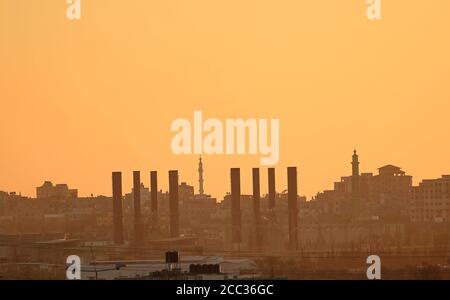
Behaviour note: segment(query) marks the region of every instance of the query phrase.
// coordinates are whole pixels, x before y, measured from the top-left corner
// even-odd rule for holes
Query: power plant
[[[125,180],[122,172],[112,172],[112,197],[102,196],[78,198],[77,190],[69,189],[68,185],[45,182],[38,190],[39,198],[37,202],[15,194],[3,195],[8,200],[2,202],[2,206],[19,213],[28,203],[42,210],[45,203],[46,213],[38,219],[31,213],[27,224],[23,219],[0,216],[1,230],[30,232],[26,234],[11,234],[0,248],[9,260],[29,261],[29,257],[35,260],[50,261],[74,249],[84,263],[83,274],[88,278],[114,278],[173,279],[194,278],[227,279],[246,276],[246,272],[257,278],[261,274],[274,278],[276,273],[292,278],[329,278],[316,270],[329,270],[330,265],[345,278],[352,275],[346,271],[359,268],[370,253],[379,252],[391,257],[387,266],[404,271],[406,277],[415,275],[406,269],[418,261],[442,265],[448,257],[438,256],[448,250],[448,220],[445,214],[431,216],[418,214],[418,209],[426,203],[431,203],[441,213],[449,195],[450,175],[444,175],[439,179],[424,180],[417,186],[412,186],[412,178],[395,165],[385,165],[378,169],[379,174],[359,172],[359,156],[353,151],[351,174],[334,183],[334,188],[319,193],[309,201],[298,195],[298,170],[295,166],[286,168],[286,188],[276,185],[275,168],[230,169],[230,187],[221,202],[206,193],[203,186],[203,161],[198,161],[198,189],[185,182],[177,170],[168,170],[168,191],[161,189],[157,171],[143,172],[150,178],[141,178],[141,170],[127,174]],[[178,263],[171,258],[167,269],[161,257],[166,252],[181,253]],[[16,264],[18,274],[29,274]],[[242,192],[242,187],[251,187],[249,195]],[[423,198],[430,192],[437,198]],[[20,203],[19,210],[14,210],[13,203]],[[123,187],[123,181],[131,183],[131,187]],[[43,242],[35,243],[37,234]],[[44,273],[51,277],[57,273]]]
[[[133,171],[132,205],[133,211],[133,234],[132,245],[142,247],[149,244],[155,243],[155,238],[160,240],[166,238],[176,239],[181,237],[180,221],[184,220],[180,215],[180,196],[185,201],[189,201],[183,198],[183,194],[188,186],[183,182],[180,186],[179,179],[179,174],[177,170],[168,170],[169,184],[168,194],[162,194],[158,189],[158,180],[157,171],[150,171],[149,216],[145,219],[142,214],[142,197],[141,190],[145,191],[144,187],[141,182],[140,171]],[[251,222],[244,221],[250,225],[251,229],[246,231],[245,241],[249,233],[251,237],[243,249],[243,222],[242,201],[246,202],[245,195],[241,195],[241,168],[230,168],[230,179],[231,183],[229,197],[230,223],[222,226],[230,228],[230,242],[233,251],[250,250],[261,252],[268,248],[266,244],[271,243],[271,238],[267,234],[267,218],[263,220],[261,203],[260,168],[252,168]],[[288,249],[292,251],[298,250],[298,212],[297,167],[288,167],[287,172],[287,203],[286,218],[281,218],[286,220],[288,236]],[[113,194],[113,239],[115,245],[125,245],[123,218],[123,213],[122,172],[112,172]],[[272,212],[268,218],[273,222],[273,212],[276,207],[276,198],[283,195],[275,192],[275,168],[268,168],[268,187],[268,194],[264,197],[267,211]],[[195,200],[199,205],[206,204],[208,198],[203,189],[203,168],[201,158],[199,164],[199,194]],[[160,219],[161,215],[167,215],[168,226],[167,235],[156,234],[159,228],[164,227]],[[160,211],[160,205],[168,211]],[[229,203],[225,199],[223,203]]]

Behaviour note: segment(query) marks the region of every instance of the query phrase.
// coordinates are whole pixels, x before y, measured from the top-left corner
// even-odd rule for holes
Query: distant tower
[[[201,157],[199,159],[199,165],[198,169],[199,177],[199,194],[202,195],[204,194],[204,190],[203,185],[204,181],[203,176],[203,165]]]
[[[135,244],[139,246],[143,245],[144,234],[143,229],[141,210],[141,190],[140,171],[133,171],[133,186],[132,193],[133,197],[134,215],[134,221],[135,229],[134,234]]]
[[[232,243],[237,246],[237,250],[240,250],[240,244],[242,241],[241,228],[242,224],[241,215],[241,204],[240,206],[241,198],[240,173],[240,168],[230,168],[231,182],[231,227]]]
[[[351,161],[352,167],[352,178],[351,182],[352,186],[352,205],[355,213],[358,210],[359,206],[359,175],[360,177],[359,170],[359,161],[357,153],[355,148],[352,158],[352,163]]]
[[[123,245],[124,243],[123,217],[122,194],[122,172],[113,172],[112,175],[113,202],[113,237],[115,245]]]
[[[297,167],[288,167],[287,171],[288,179],[288,220],[289,228],[289,242],[290,250],[298,250],[298,209],[297,198],[298,194],[297,185]]]
[[[170,170],[169,173],[169,211],[170,237],[175,238],[179,237],[179,197],[178,170]]]

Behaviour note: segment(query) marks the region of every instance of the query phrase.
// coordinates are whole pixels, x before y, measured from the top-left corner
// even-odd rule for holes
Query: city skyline
[[[215,278],[227,279],[230,272],[243,279],[249,273],[260,278],[274,278],[274,267],[280,276],[287,279],[328,278],[359,278],[365,274],[360,271],[369,254],[380,253],[387,276],[397,279],[430,278],[425,268],[433,270],[432,279],[448,278],[447,268],[441,263],[448,263],[449,228],[450,216],[450,174],[429,180],[422,180],[418,186],[413,186],[412,177],[399,167],[389,164],[378,168],[378,174],[360,171],[360,158],[355,148],[351,157],[351,174],[334,183],[334,189],[320,192],[311,202],[298,194],[298,168],[294,166],[285,169],[289,184],[275,193],[276,175],[273,168],[266,169],[271,180],[261,183],[260,168],[252,168],[252,194],[244,194],[241,189],[242,181],[240,168],[229,168],[231,190],[221,202],[205,193],[196,194],[194,187],[180,180],[178,170],[168,170],[170,184],[169,191],[159,191],[158,178],[166,176],[151,170],[151,189],[142,184],[141,171],[132,171],[133,189],[129,192],[124,191],[121,171],[113,171],[111,181],[113,196],[79,197],[78,191],[65,184],[54,184],[47,182],[37,188],[37,200],[0,192],[0,234],[3,240],[0,249],[11,249],[3,259],[14,262],[4,267],[8,276],[22,278],[57,278],[61,276],[60,271],[49,272],[40,268],[51,260],[65,261],[64,251],[77,251],[81,260],[90,261],[91,267],[84,268],[84,278],[99,279],[129,278],[142,279],[162,279],[167,266],[161,265],[161,253],[170,249],[178,249],[171,254],[179,257],[178,250],[183,253],[184,267],[168,271],[171,278],[187,278],[199,273],[208,274],[214,271],[195,269],[195,265],[213,255],[222,261],[215,267]],[[223,273],[220,269],[237,255],[240,259],[233,269]],[[117,267],[105,269],[108,273],[98,275],[94,266],[104,266],[115,263]],[[31,271],[21,267],[21,261],[31,260],[37,261]],[[203,162],[198,159],[199,183],[202,182]],[[272,192],[261,196],[261,188],[267,184]],[[337,272],[329,273],[329,260],[338,263],[333,267]],[[132,266],[148,261],[138,270]],[[56,264],[55,268],[63,270],[64,264]],[[122,268],[127,270],[125,277],[121,277]],[[97,255],[104,258],[97,261]],[[43,251],[32,251],[37,248]]]
[[[296,283],[301,280],[340,281],[332,289],[311,285],[316,294],[324,290],[357,291],[339,280],[450,280],[450,86],[450,0],[379,0],[331,1],[265,0],[127,1],[113,0],[0,0],[0,280],[59,280],[119,280],[144,291],[153,285],[164,295],[284,295],[293,293],[282,286],[293,279],[294,292],[304,289]],[[130,291],[117,281],[109,291],[127,297]],[[14,284],[8,284],[14,293],[22,290]],[[33,285],[48,293],[48,285]],[[136,283],[148,279],[149,285]]]
[[[310,196],[325,188],[339,176],[347,173],[348,161],[343,162],[350,148],[357,147],[364,157],[361,169],[371,170],[388,163],[399,165],[420,178],[437,178],[450,164],[450,143],[444,133],[450,131],[448,119],[450,93],[448,82],[450,66],[449,1],[440,0],[436,2],[408,1],[408,5],[398,1],[385,2],[383,19],[375,22],[366,19],[366,1],[334,1],[323,5],[322,1],[288,1],[280,5],[273,1],[209,1],[203,0],[187,4],[141,1],[125,4],[121,1],[84,1],[82,21],[67,21],[65,1],[1,1],[0,60],[0,89],[3,115],[0,119],[0,187],[32,196],[35,187],[47,179],[57,182],[68,182],[79,188],[80,195],[111,194],[108,178],[112,169],[127,171],[153,169],[159,170],[178,169],[182,178],[196,178],[194,156],[174,156],[170,150],[171,124],[175,119],[188,117],[196,110],[202,110],[206,116],[224,120],[228,118],[280,119],[280,160],[276,167],[281,170],[290,165],[299,166],[300,193]],[[217,179],[204,184],[206,189],[217,196],[225,194],[228,168],[239,166],[245,171],[259,165],[259,156],[224,156],[205,157],[205,177]],[[244,182],[250,182],[251,171],[242,173]],[[127,175],[123,184],[131,187],[131,179]],[[168,187],[167,178],[162,178],[161,187]],[[245,185],[242,191],[251,192],[250,185]],[[284,175],[280,184],[285,185]]]
[[[197,177],[188,179],[179,175],[179,182],[192,186],[198,195],[210,195],[220,201],[232,191],[229,188],[224,194],[218,195],[208,191],[203,182],[209,182],[208,178],[204,176],[204,158],[198,155],[199,159],[196,167]],[[358,174],[375,174],[374,170],[366,170],[359,167],[361,161],[357,161],[360,154],[355,147],[353,154],[353,161],[351,162],[347,173],[339,175],[334,181],[328,184],[328,188],[324,188],[311,195],[303,194],[300,189],[298,195],[304,197],[308,200],[315,198],[319,194],[325,191],[332,189],[334,183],[341,181],[346,177],[352,176],[350,175],[356,171],[352,168],[356,158]],[[157,170],[151,170],[145,171],[138,171],[145,175],[140,180],[142,186],[150,188],[150,172],[156,172],[161,174],[169,173],[170,169],[162,172]],[[280,185],[280,183],[287,174],[277,172],[279,168],[274,168],[276,176],[276,192],[279,193],[287,189],[287,185]],[[63,188],[74,187],[69,183],[57,182],[49,179],[43,181],[42,187],[52,184],[57,187],[62,186]],[[412,175],[412,187],[418,186],[421,182],[432,179],[431,177],[427,178],[423,178]],[[258,166],[256,168],[262,170],[262,182],[267,182],[268,178],[267,170],[271,168]],[[250,195],[252,191],[246,192],[251,186],[251,176],[249,182],[243,181],[242,189],[244,194]],[[80,197],[99,196],[103,196],[112,197],[112,189],[111,193],[99,194],[90,193],[85,195],[81,194]],[[24,194],[19,191],[8,191],[0,187],[0,191],[8,192],[12,192],[25,197],[34,198],[33,196]],[[263,184],[261,185],[261,194],[266,195],[269,193],[268,186]],[[124,191],[132,191],[133,187],[133,179],[129,187],[124,183]],[[376,170],[391,166],[398,167],[394,164],[383,164],[376,168]],[[79,186],[72,190],[68,190],[68,193],[74,193],[78,198]],[[166,188],[159,185],[157,191],[169,192],[169,186]],[[34,194],[35,198],[39,198],[39,190],[40,186],[36,185]],[[126,183],[127,172],[120,172],[123,174],[122,179]],[[432,178],[439,178],[442,176],[448,176],[449,173],[444,173]],[[241,168],[241,177],[247,178],[247,176],[242,176],[247,170]],[[158,182],[164,181],[165,176],[160,176]],[[130,172],[131,179],[136,170]],[[253,168],[248,170],[251,174]],[[303,183],[299,181],[299,187]],[[301,173],[301,168],[298,172]]]

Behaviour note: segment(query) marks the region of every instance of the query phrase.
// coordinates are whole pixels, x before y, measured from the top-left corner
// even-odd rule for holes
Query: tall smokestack
[[[158,202],[157,195],[158,197],[157,177],[157,171],[152,171],[150,172],[151,200],[151,216],[152,228],[156,227],[157,223],[157,218]]]
[[[121,172],[112,172],[112,182],[113,204],[113,236],[115,245],[124,245],[123,228],[123,224],[122,201],[122,176]]]
[[[178,188],[178,171],[172,169],[169,173],[169,199],[170,221],[170,237],[179,237],[179,220],[178,203],[179,199]]]
[[[297,250],[298,244],[298,238],[297,219],[298,215],[297,200],[297,167],[289,167],[287,171],[288,173],[288,208],[289,230],[289,244],[291,250]]]
[[[260,199],[260,172],[259,168],[254,168],[252,169],[253,191],[253,206],[255,221],[255,227],[257,251],[261,251],[263,246],[261,227],[261,222]]]
[[[138,171],[134,171],[133,174],[133,198],[134,212],[135,240],[135,244],[140,246],[143,242],[143,237],[141,211],[141,198],[140,191],[141,193],[140,184],[141,184],[140,177],[140,172]]]
[[[240,184],[240,168],[231,168],[231,206],[232,228],[232,242],[237,244],[241,244],[241,220],[240,199],[241,195]]]
[[[274,209],[275,207],[275,168],[268,168],[268,189],[269,205],[269,209]]]

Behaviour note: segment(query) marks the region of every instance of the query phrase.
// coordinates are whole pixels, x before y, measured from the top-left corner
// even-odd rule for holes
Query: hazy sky
[[[194,110],[202,110],[205,118],[280,118],[281,157],[277,169],[277,190],[284,190],[286,182],[286,166],[299,166],[299,193],[311,196],[320,190],[332,188],[332,183],[351,172],[350,164],[353,147],[359,150],[362,171],[376,172],[376,168],[388,163],[400,166],[417,181],[422,178],[434,178],[450,171],[450,0],[383,0],[383,20],[377,22],[366,20],[364,0],[188,0],[160,1],[138,0],[82,0],[82,20],[70,22],[65,16],[66,0],[0,0],[0,190],[15,191],[31,196],[35,196],[35,187],[48,180],[78,188],[81,195],[111,194],[111,171],[123,171],[125,192],[131,188],[132,170],[142,170],[142,181],[148,186],[150,169],[160,171],[160,187],[166,190],[168,169],[179,169],[182,180],[197,185],[197,156],[174,156],[170,149],[170,123],[177,118],[192,118]],[[253,156],[205,156],[205,190],[220,199],[229,188],[229,167],[242,167],[243,192],[251,192],[251,168],[259,165],[259,155]],[[262,174],[262,192],[266,191],[267,172],[264,167]]]

